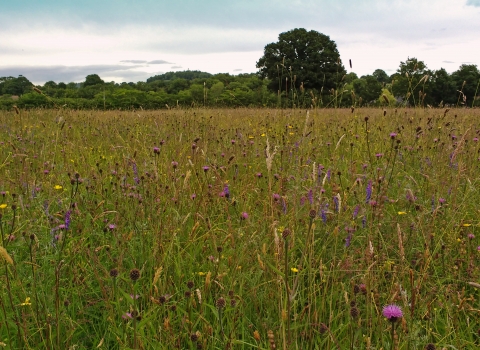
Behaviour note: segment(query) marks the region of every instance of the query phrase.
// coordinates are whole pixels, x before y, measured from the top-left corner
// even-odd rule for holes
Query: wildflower
[[[353,214],[353,218],[354,220],[357,216],[359,212],[360,207],[361,206],[357,205],[354,210]]]
[[[349,233],[345,240],[345,247],[349,248],[347,247],[349,247],[351,243],[352,234],[350,231]]]
[[[30,300],[32,299],[30,297],[26,297],[25,301],[19,305],[24,306],[30,306],[31,304]]]
[[[393,323],[397,321],[398,319],[403,317],[403,313],[400,307],[394,304],[391,304],[384,307],[382,311],[383,316]]]
[[[154,154],[160,154],[160,148],[158,147],[153,147],[153,150]]]
[[[225,197],[228,199],[230,197],[230,193],[228,185],[226,184],[224,187],[224,188],[223,192]]]
[[[205,173],[209,170],[209,166],[203,166],[202,169],[203,169]]]
[[[171,164],[174,170],[175,169],[178,167],[178,162],[174,161],[172,161]]]
[[[378,153],[375,155],[377,158],[378,159],[380,158],[383,157],[383,153]]]
[[[442,204],[446,202],[446,199],[444,198],[439,198],[439,200],[438,200],[440,204]]]
[[[131,319],[133,318],[132,313],[126,313],[122,315],[122,319],[127,320],[127,319]]]
[[[140,183],[140,180],[138,176],[138,169],[136,163],[133,163],[132,167],[133,169],[134,176],[134,180],[137,185]]]
[[[5,209],[7,206],[7,204],[3,203],[4,204],[0,204],[0,209]]]
[[[400,211],[399,210],[398,215],[404,215],[408,213],[404,211]]]
[[[71,217],[71,212],[72,211],[68,210],[65,215],[65,229],[68,230],[70,225]]]
[[[468,239],[473,240],[475,237],[475,235],[471,233],[470,233],[467,235]]]
[[[226,303],[225,299],[222,297],[221,297],[217,299],[216,304],[217,308],[222,309],[225,307]]]
[[[312,189],[310,189],[307,196],[308,196],[308,199],[311,205],[313,205],[313,193]]]
[[[391,134],[390,132],[390,137],[391,139],[395,139],[395,138],[397,135],[397,133],[393,132]]]
[[[56,190],[61,190],[63,187],[60,185],[55,185],[54,188]]]
[[[196,194],[195,193],[191,195],[190,197],[193,201],[196,197]]]
[[[372,193],[372,181],[370,180],[367,185],[366,192],[366,203],[368,203],[370,201]]]
[[[135,268],[130,271],[130,278],[133,282],[137,281],[140,277],[140,271],[137,269]]]
[[[241,219],[245,220],[248,219],[249,216],[247,212],[242,212],[241,215]]]
[[[465,223],[461,225],[464,227],[469,227],[472,225],[468,223]]]
[[[112,231],[116,228],[116,225],[114,224],[109,224],[108,227],[109,230]]]
[[[291,270],[291,271],[295,273],[299,272],[300,271],[296,268],[292,267]]]
[[[280,199],[280,195],[275,193],[272,195],[272,196],[274,200],[274,201],[278,201]]]

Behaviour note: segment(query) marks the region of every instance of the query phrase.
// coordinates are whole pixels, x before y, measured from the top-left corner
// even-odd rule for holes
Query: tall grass
[[[302,111],[238,109],[234,110],[174,110],[154,112],[76,112],[65,110],[39,110],[0,113],[0,226],[2,238],[1,258],[0,343],[8,349],[382,349],[414,349],[433,348],[474,349],[480,345],[478,216],[479,118],[478,110],[369,109],[327,110]],[[387,303],[400,306],[404,315],[392,322],[381,311]]]

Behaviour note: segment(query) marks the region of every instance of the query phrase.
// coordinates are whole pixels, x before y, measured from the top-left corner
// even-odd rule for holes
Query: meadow
[[[0,112],[0,219],[1,238],[0,345],[7,349],[475,349],[480,347],[480,252],[479,219],[480,113],[479,109],[349,109],[197,109],[153,111],[117,111],[25,110]]]

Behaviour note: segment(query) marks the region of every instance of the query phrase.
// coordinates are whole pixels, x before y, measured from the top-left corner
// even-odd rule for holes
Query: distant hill
[[[201,79],[206,79],[212,77],[212,74],[205,72],[195,70],[191,71],[192,70],[186,70],[188,71],[168,72],[160,75],[156,75],[147,79],[146,83],[150,83],[154,81],[161,80],[166,81],[178,79],[192,80],[200,78]]]

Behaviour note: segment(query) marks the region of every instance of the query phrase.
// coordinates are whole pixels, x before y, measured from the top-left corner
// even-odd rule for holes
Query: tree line
[[[450,74],[444,69],[430,70],[424,62],[412,57],[400,63],[396,72],[390,76],[382,69],[375,70],[372,74],[359,77],[353,72],[347,73],[339,54],[334,41],[324,34],[299,28],[280,34],[278,42],[265,45],[264,54],[257,63],[258,73],[231,75],[226,73],[218,74],[196,71],[169,72],[151,77],[144,81],[124,83],[106,82],[96,74],[88,75],[82,83],[68,83],[49,81],[42,85],[35,86],[24,76],[0,78],[0,109],[25,108],[42,108],[66,107],[76,109],[153,109],[202,106],[213,107],[275,107],[290,108],[372,106],[418,106],[422,107],[463,106],[467,107],[480,106],[480,72],[477,66],[472,64],[463,64],[454,72]],[[350,69],[353,63],[349,60]]]

